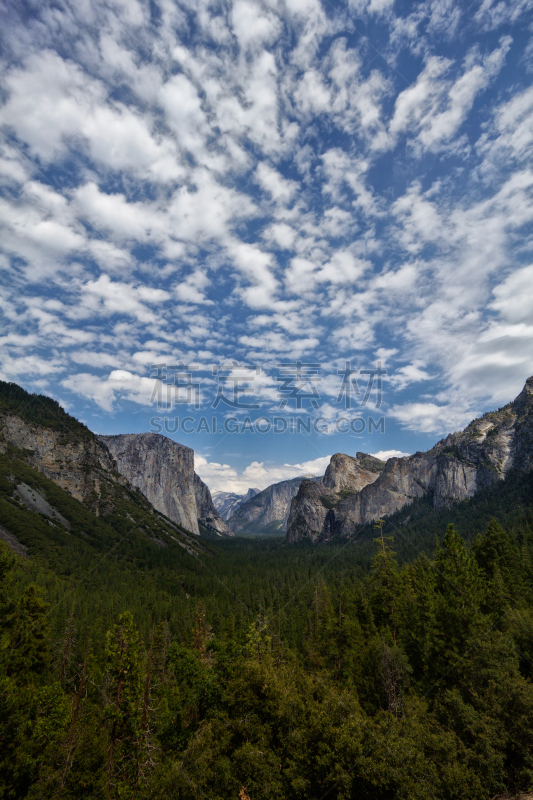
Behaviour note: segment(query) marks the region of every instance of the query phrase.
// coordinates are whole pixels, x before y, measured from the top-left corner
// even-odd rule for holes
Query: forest
[[[136,537],[123,536],[111,559],[67,532],[54,543],[55,555],[34,530],[18,534],[30,557],[1,548],[1,628],[0,796],[7,798],[199,798],[251,800],[258,798],[481,798],[529,789],[533,783],[533,526],[527,502],[532,474],[507,481],[508,506],[499,498],[507,530],[491,519],[482,531],[466,530],[471,513],[487,511],[488,498],[475,498],[468,514],[459,507],[456,517],[462,536],[451,523],[436,535],[429,555],[415,542],[410,553],[400,519],[379,521],[363,542],[333,543],[327,547],[284,545],[282,541],[205,541],[201,555],[164,551]],[[417,512],[432,534],[427,508]],[[5,488],[4,504],[19,512]]]

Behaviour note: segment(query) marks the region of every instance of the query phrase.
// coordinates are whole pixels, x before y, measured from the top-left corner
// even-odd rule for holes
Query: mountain
[[[234,533],[219,514],[213,503],[210,492],[206,484],[195,473],[194,477],[195,493],[197,508],[198,520],[201,533],[209,533],[224,536],[233,536]]]
[[[30,395],[17,385],[0,382],[0,452],[6,453],[10,445],[22,453],[25,462],[38,470],[80,502],[99,515],[106,512],[109,484],[126,486],[127,482],[117,473],[114,461],[107,448],[84,425],[68,415],[53,399],[44,396]]]
[[[122,434],[112,436],[98,436],[99,440],[107,447],[115,460],[118,470],[133,486],[137,487],[156,509],[178,524],[198,535],[202,532],[229,536],[233,533],[214,507],[208,488],[194,472],[194,450],[156,433]]]
[[[258,494],[261,490],[250,487],[245,495],[241,495],[231,492],[217,491],[212,494],[213,504],[222,518],[227,521],[241,504]]]
[[[47,560],[53,552],[54,563],[67,564],[69,574],[103,551],[110,552],[119,547],[144,556],[152,551],[184,549],[193,555],[201,552],[193,536],[185,529],[160,515],[142,494],[116,471],[116,465],[107,447],[87,428],[65,412],[56,401],[42,395],[31,395],[15,384],[0,381],[0,537],[16,552],[23,555],[44,554]]]
[[[472,497],[475,493],[504,479],[510,470],[526,471],[533,467],[533,376],[515,400],[497,411],[487,413],[470,423],[464,431],[448,435],[427,452],[419,452],[409,457],[389,459],[379,472],[366,455],[364,461],[357,456],[362,472],[366,469],[369,479],[363,487],[357,489],[353,475],[335,466],[329,478],[318,485],[303,482],[291,505],[287,529],[288,542],[303,539],[321,541],[336,535],[349,537],[362,525],[400,510],[431,492],[433,507],[437,510],[450,507],[453,503]]]
[[[287,536],[291,541],[303,538],[318,539],[322,540],[332,535],[332,522],[335,518],[333,509],[340,503],[350,497],[354,497],[366,486],[375,482],[385,467],[385,463],[367,454],[358,451],[355,458],[344,454],[333,454],[323,479],[312,481],[306,480],[302,481],[296,496],[292,499],[287,520]]]
[[[322,480],[313,476],[303,476],[271,485],[245,502],[241,503],[237,509],[228,520],[228,524],[234,532],[254,535],[275,534],[282,534],[285,530],[291,501],[298,491],[301,483],[307,478],[307,482]]]

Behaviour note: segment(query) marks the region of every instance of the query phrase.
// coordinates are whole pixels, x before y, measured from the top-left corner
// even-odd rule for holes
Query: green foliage
[[[119,622],[107,633],[105,650],[106,666],[105,689],[106,703],[103,716],[109,730],[109,746],[107,766],[107,796],[112,797],[123,797],[133,792],[138,780],[138,757],[141,744],[141,682],[139,636],[131,612],[125,612],[119,616]]]
[[[92,438],[93,435],[86,426],[78,421],[64,410],[59,403],[48,396],[28,393],[21,387],[14,383],[0,381],[0,412],[4,411],[14,413],[31,423],[47,428],[59,431],[74,440]]]
[[[177,543],[161,547],[149,538],[165,523],[127,496],[117,497],[115,510],[103,518],[94,515],[15,458],[10,474],[38,490],[71,522],[68,533],[20,505],[6,492],[2,498],[5,524],[29,549],[29,558],[14,557],[0,544],[0,796],[17,800],[97,798],[165,799],[227,798],[408,800],[488,800],[498,794],[530,790],[533,785],[533,558],[533,529],[526,501],[518,504],[505,529],[493,520],[462,538],[454,524],[443,528],[434,553],[402,564],[395,551],[399,536],[395,522],[380,521],[367,540],[319,546],[250,539],[204,543],[191,554]]]
[[[328,509],[332,509],[336,507],[339,501],[339,497],[332,497],[325,495],[320,495],[320,501],[322,506]]]

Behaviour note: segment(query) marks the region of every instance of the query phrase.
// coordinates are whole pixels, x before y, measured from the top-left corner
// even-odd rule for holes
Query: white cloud
[[[322,113],[328,110],[331,102],[330,92],[324,82],[320,73],[316,70],[308,70],[303,76],[295,92],[295,99],[298,109],[303,115],[308,116]]]
[[[113,412],[115,404],[118,398],[123,398],[145,406],[149,406],[157,383],[155,380],[132,373],[126,370],[112,370],[105,378],[89,373],[78,373],[62,380],[61,385],[75,393],[93,401],[104,410],[108,412]]]
[[[512,323],[526,323],[533,326],[533,264],[515,271],[493,289],[494,299],[490,307],[501,314],[503,318]]]
[[[109,194],[101,191],[95,183],[91,181],[78,188],[74,195],[76,204],[83,214],[99,228],[114,233],[120,241],[131,239],[144,242],[154,236],[159,239],[162,234],[163,220],[153,203],[143,202],[129,202],[123,193]]]
[[[56,373],[61,373],[64,369],[64,364],[60,358],[42,358],[35,354],[31,354],[26,356],[15,357],[11,356],[8,352],[4,352],[2,356],[2,364],[0,370],[1,379],[5,381],[18,381],[23,376],[47,376]]]
[[[320,283],[325,282],[335,284],[349,283],[353,284],[371,267],[370,263],[354,257],[349,251],[338,250],[333,255],[331,259],[321,267],[317,274],[317,281]]]
[[[511,3],[506,3],[499,0],[483,0],[474,18],[476,22],[481,23],[485,29],[492,30],[502,26],[510,24],[517,21],[533,8],[533,4],[532,0],[515,0]]]
[[[413,431],[427,433],[446,433],[456,431],[465,427],[475,415],[463,406],[441,406],[431,403],[409,403],[393,406],[388,413],[391,417],[398,420],[403,427]]]
[[[468,114],[477,95],[484,90],[500,70],[512,42],[511,37],[507,36],[500,41],[500,47],[481,60],[475,50],[467,55],[464,73],[453,83],[444,77],[453,64],[448,58],[434,56],[430,57],[423,72],[419,75],[415,84],[402,92],[396,100],[395,111],[390,126],[390,132],[394,135],[403,132],[417,136],[418,142],[424,149],[438,149],[456,133]]]
[[[256,173],[256,179],[263,189],[269,193],[275,201],[283,203],[288,203],[292,198],[298,187],[297,182],[285,179],[279,172],[264,162],[258,166]]]
[[[503,168],[507,165],[507,159],[510,157],[529,164],[533,153],[533,87],[520,92],[507,102],[502,104],[495,109],[493,126],[489,133],[483,135],[478,142],[478,148],[487,160],[483,165],[483,172],[490,172],[496,166]]]
[[[136,286],[117,281],[113,281],[106,275],[102,275],[95,281],[88,281],[80,287],[81,293],[81,301],[79,306],[72,309],[69,313],[73,318],[79,318],[85,316],[100,315],[127,314],[136,318],[143,323],[157,320],[157,313],[148,306],[156,306],[170,299],[170,293],[164,290],[142,285]]]
[[[391,458],[401,458],[407,456],[411,454],[398,450],[392,449],[390,450],[383,450],[370,454],[373,456],[383,461],[386,461]]]
[[[241,472],[227,465],[216,462],[210,462],[205,458],[195,453],[195,470],[208,486],[211,492],[218,491],[227,491],[239,494],[245,494],[249,488],[265,489],[271,484],[307,475],[319,476],[323,475],[330,461],[331,455],[295,464],[287,464],[269,467],[262,462],[253,461]]]
[[[264,239],[268,242],[274,243],[274,245],[282,249],[289,250],[293,249],[295,241],[297,235],[295,230],[290,226],[285,223],[275,223],[267,228],[263,235]]]
[[[92,109],[103,97],[103,85],[91,79],[77,64],[65,60],[52,50],[44,50],[40,53],[30,53],[23,67],[13,68],[5,77],[5,84],[10,96],[0,112],[0,124],[7,125],[15,131],[18,137],[29,145],[34,153],[44,160],[61,155],[56,149],[62,144],[64,137],[75,133]]]
[[[393,387],[399,390],[402,390],[411,384],[414,383],[431,380],[432,376],[423,368],[424,364],[421,362],[413,362],[412,364],[406,365],[396,370],[390,375],[389,379]]]
[[[268,12],[257,3],[252,0],[237,0],[233,5],[231,16],[233,30],[242,49],[255,48],[273,41],[281,33],[281,25],[279,19],[273,14]]]
[[[241,293],[246,303],[252,308],[259,308],[270,307],[272,300],[272,293],[277,289],[277,282],[273,273],[273,257],[254,245],[232,239],[227,242],[227,247],[233,262],[244,276],[254,285],[243,288]]]
[[[351,156],[339,148],[334,148],[329,150],[321,157],[323,162],[325,175],[327,179],[323,185],[322,190],[325,194],[329,194],[335,201],[339,203],[348,198],[356,209],[360,210],[366,215],[377,214],[376,202],[371,191],[367,188],[365,175],[369,167],[369,162],[363,159]],[[346,194],[347,187],[353,192],[353,197]]]
[[[166,119],[180,145],[183,149],[201,157],[202,149],[205,145],[205,141],[209,134],[209,128],[206,115],[202,108],[202,104],[196,88],[190,80],[183,74],[176,74],[161,88],[161,102],[166,114]]]
[[[368,8],[369,12],[379,14],[391,9],[394,3],[394,0],[370,0]]]
[[[180,162],[179,154],[173,142],[166,137],[156,136],[150,129],[150,119],[121,106],[116,108],[100,107],[85,119],[80,128],[80,132],[87,137],[90,155],[96,161],[115,171],[125,170],[136,176],[166,183],[184,178],[188,172]]]
[[[178,299],[186,303],[190,303],[194,305],[214,305],[213,301],[205,297],[205,290],[210,284],[206,271],[197,269],[186,278],[185,281],[179,283],[175,289],[175,293]]]

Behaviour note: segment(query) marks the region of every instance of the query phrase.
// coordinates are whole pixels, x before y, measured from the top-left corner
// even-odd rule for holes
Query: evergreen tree
[[[112,798],[132,795],[137,779],[137,744],[139,740],[141,721],[141,676],[138,632],[131,612],[125,612],[119,616],[119,622],[106,635],[106,653],[107,681],[106,689],[107,703],[104,715],[109,727],[109,741],[107,765],[107,797]]]
[[[441,546],[437,545],[433,567],[435,579],[435,602],[428,645],[428,665],[429,669],[426,679],[430,681],[437,680],[447,682],[451,680],[450,671],[467,661],[470,655],[469,642],[487,628],[487,623],[482,616],[481,607],[486,595],[486,583],[483,578],[482,572],[473,555],[466,547],[464,541],[450,523]]]

